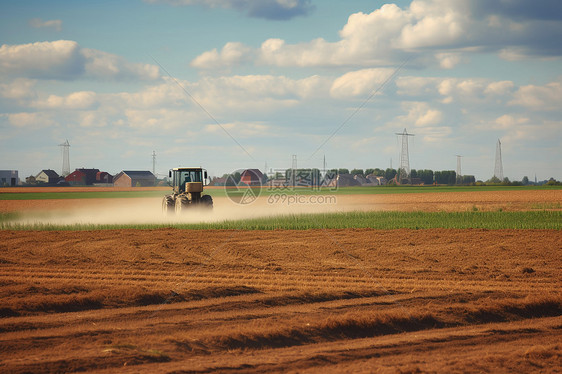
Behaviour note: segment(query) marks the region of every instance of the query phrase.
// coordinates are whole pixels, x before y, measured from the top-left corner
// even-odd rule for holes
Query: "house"
[[[106,172],[100,171],[96,174],[96,183],[105,184],[109,184],[113,183],[113,176]]]
[[[337,179],[337,186],[340,187],[357,186],[361,184],[356,180],[354,178],[351,174],[338,174]]]
[[[37,175],[35,177],[36,182],[38,182],[48,184],[56,184],[59,180],[60,178],[58,174],[53,170],[48,169],[44,169]]]
[[[72,185],[93,185],[96,181],[96,177],[100,169],[90,169],[80,168],[82,169],[77,169],[69,175],[65,177],[65,181]]]
[[[15,186],[20,183],[19,182],[18,171],[16,170],[0,170],[0,187],[7,186],[11,187]]]
[[[113,183],[115,187],[143,187],[154,186],[156,183],[156,178],[152,172],[148,171],[122,171],[113,178]]]
[[[215,186],[225,186],[227,181],[227,178],[223,177],[215,177],[217,178],[213,178],[210,185]]]
[[[259,169],[245,169],[241,174],[241,183],[251,186],[261,185],[263,180],[264,180],[264,177],[262,173]]]
[[[366,178],[373,184],[371,185],[386,185],[387,183],[387,179],[382,176],[377,176],[372,174],[368,174]]]
[[[369,185],[371,184],[370,180],[369,180],[362,175],[354,175],[353,179],[354,178],[360,185]]]

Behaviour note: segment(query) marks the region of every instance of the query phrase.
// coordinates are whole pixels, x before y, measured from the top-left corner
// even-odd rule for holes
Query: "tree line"
[[[477,181],[473,175],[459,175],[453,170],[434,171],[429,169],[410,170],[410,179],[409,183],[417,184],[422,183],[426,185],[436,184],[445,185],[509,185],[513,186],[528,185],[535,185],[526,176],[520,181],[510,181],[507,177],[501,180],[494,176],[485,182],[481,181]],[[317,168],[302,168],[294,170],[295,174],[295,180],[307,179],[313,184],[321,183],[322,178],[335,178],[335,176],[349,174],[353,176],[358,175],[364,177],[371,175],[379,177],[384,177],[387,181],[391,181],[396,177],[400,170],[391,168],[383,169],[378,168],[358,169],[354,169],[350,170],[346,168],[330,169],[323,172]],[[289,168],[284,171],[278,171],[269,176],[264,175],[263,183],[270,179],[284,179],[288,181],[293,179],[293,169]],[[239,172],[229,174],[224,174],[223,178],[228,178],[227,185],[234,185],[239,183],[241,176]],[[561,183],[552,178],[547,181],[542,181],[536,184],[559,185]]]

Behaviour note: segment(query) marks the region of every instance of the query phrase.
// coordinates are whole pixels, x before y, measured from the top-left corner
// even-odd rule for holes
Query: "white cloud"
[[[494,121],[494,125],[493,128],[496,129],[507,130],[511,130],[518,126],[526,123],[530,121],[528,120],[530,119],[522,117],[518,118],[514,117],[511,115],[506,114],[499,117]]]
[[[50,95],[46,98],[42,100],[38,100],[32,103],[31,106],[42,109],[55,109],[78,110],[92,109],[94,107],[98,104],[96,92],[91,91],[81,91],[72,93],[66,96]]]
[[[191,62],[191,66],[209,69],[217,69],[226,66],[236,65],[250,60],[254,51],[241,43],[229,42],[222,49],[220,53],[215,49],[205,52],[196,58]]]
[[[0,83],[0,96],[7,99],[21,100],[22,99],[29,99],[35,97],[36,95],[35,89],[36,81],[34,80],[23,78],[15,78],[12,82],[4,83]]]
[[[542,86],[530,85],[520,87],[514,94],[514,99],[509,103],[513,105],[519,105],[536,110],[560,110],[560,103],[562,103],[562,81],[558,80]]]
[[[435,95],[436,91],[436,87],[444,78],[425,77],[405,76],[401,76],[395,79],[395,83],[397,87],[397,93],[400,95],[405,95],[416,96],[423,95],[427,97],[427,95]]]
[[[379,69],[366,69],[350,72],[345,74],[334,81],[330,90],[331,97],[340,98],[361,97],[365,98],[393,74],[394,70],[392,69],[387,69],[381,68]]]
[[[261,75],[251,75],[241,76],[240,75],[216,78],[206,77],[195,83],[184,83],[187,89],[203,107],[214,113],[223,113],[227,111],[231,113],[248,112],[246,113],[284,110],[284,108],[295,106],[305,99],[320,96],[329,90],[330,80],[316,76],[295,80],[283,76]]]
[[[186,107],[190,106],[191,102],[188,96],[183,91],[181,87],[174,81],[168,78],[164,78],[165,83],[145,87],[142,91],[130,93],[126,92],[113,94],[108,100],[113,101],[113,100],[122,101],[124,106],[125,105],[130,108],[138,108],[142,109],[153,108],[161,108]],[[182,85],[186,87],[190,84],[185,81]]]
[[[38,18],[34,18],[29,21],[29,25],[34,28],[52,28],[58,32],[62,31],[62,21],[60,20],[49,20],[43,21],[42,19]]]
[[[505,95],[510,94],[514,87],[514,83],[511,81],[499,81],[495,82],[492,82],[488,84],[484,91],[485,94],[494,95],[504,96]]]
[[[351,15],[339,34],[341,40],[331,43],[321,38],[290,45],[281,39],[268,39],[258,48],[252,48],[239,43],[228,43],[220,53],[215,49],[203,53],[192,61],[192,66],[202,69],[213,69],[233,66],[251,61],[256,65],[289,66],[365,66],[396,64],[404,61],[406,55],[413,55],[419,60],[415,63],[429,64],[437,61],[441,68],[450,69],[462,62],[464,53],[478,51],[497,51],[502,58],[515,59],[533,55],[552,56],[562,56],[562,45],[553,41],[562,39],[562,26],[539,17],[531,18],[527,6],[520,9],[498,6],[488,2],[464,0],[455,1],[443,0],[413,0],[409,6],[401,8],[394,4],[386,4],[368,14],[360,12]],[[558,7],[553,1],[541,5],[546,9]],[[423,57],[427,51],[434,56],[430,59]]]
[[[445,46],[453,46],[458,43],[465,40],[469,35],[468,31],[472,21],[461,1],[455,3],[445,0],[436,0],[434,1],[412,1],[409,10],[402,11],[410,15],[410,22],[404,25],[401,31],[398,44],[403,48],[409,49]]]
[[[442,143],[445,139],[449,138],[453,131],[450,126],[438,126],[434,127],[430,126],[416,130],[416,135],[421,137],[425,142],[432,143]]]
[[[227,123],[219,125],[215,124],[206,125],[203,130],[208,133],[223,135],[225,130],[230,134],[236,138],[241,137],[269,137],[273,134],[270,133],[271,128],[272,127],[264,123],[254,122],[236,122],[232,123]]]
[[[451,69],[461,62],[461,55],[458,53],[437,53],[435,56],[438,61],[441,68],[446,69]]]
[[[439,124],[442,120],[442,112],[438,110],[431,108],[428,103],[422,102],[406,102],[402,104],[403,110],[407,110],[408,114],[405,116],[401,116],[397,118],[407,127],[413,125],[416,127],[423,127],[435,125]]]
[[[71,80],[81,78],[108,80],[155,80],[159,78],[159,70],[157,66],[146,64],[131,63],[119,56],[96,50],[83,48],[79,46],[77,42],[68,40],[59,40],[51,42],[40,42],[17,45],[1,45],[0,50],[0,74],[30,78]]]
[[[11,113],[7,115],[9,123],[13,126],[17,127],[26,128],[38,128],[50,126],[54,124],[54,122],[52,118],[44,113],[36,112],[22,112],[18,113]]]

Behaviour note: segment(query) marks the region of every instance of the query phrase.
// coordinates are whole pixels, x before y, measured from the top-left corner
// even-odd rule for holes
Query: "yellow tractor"
[[[195,207],[199,207],[211,209],[213,206],[213,201],[211,195],[203,195],[204,184],[207,179],[207,171],[199,167],[200,168],[175,168],[169,171],[169,176],[172,180],[173,194],[164,196],[162,204],[163,213],[170,213],[175,212],[179,214],[186,210],[191,209]]]

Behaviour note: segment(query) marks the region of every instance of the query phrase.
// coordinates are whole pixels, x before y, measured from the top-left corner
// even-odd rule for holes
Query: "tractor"
[[[198,207],[212,209],[213,205],[213,201],[211,195],[202,195],[203,191],[204,183],[207,179],[207,171],[199,167],[200,168],[175,168],[169,171],[169,176],[172,180],[173,194],[164,196],[162,204],[163,212],[168,214],[175,212],[179,214],[186,210]]]

